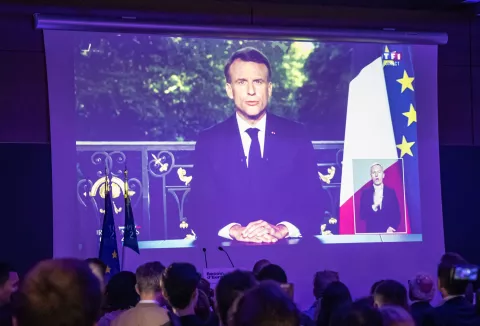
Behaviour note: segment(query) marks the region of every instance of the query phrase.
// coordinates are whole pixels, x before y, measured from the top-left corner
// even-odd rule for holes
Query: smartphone
[[[477,281],[478,275],[478,267],[477,267],[476,267],[457,266],[455,268],[453,280],[465,281]]]
[[[280,285],[282,286],[281,287],[293,301],[294,297],[294,285],[291,283],[285,283]]]

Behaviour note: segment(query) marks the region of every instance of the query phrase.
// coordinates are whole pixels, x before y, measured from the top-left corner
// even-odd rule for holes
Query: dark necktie
[[[248,168],[251,169],[257,169],[260,165],[262,159],[261,155],[260,144],[258,134],[260,130],[256,128],[250,128],[246,130],[246,132],[250,137],[251,139],[251,143],[248,156]]]

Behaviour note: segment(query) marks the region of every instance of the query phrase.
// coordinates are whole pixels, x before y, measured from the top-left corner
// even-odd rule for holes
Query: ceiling
[[[463,9],[467,7],[471,7],[475,5],[471,3],[464,3],[464,0],[255,0],[252,2],[271,3],[294,4],[311,5],[338,6],[359,7],[363,7],[385,9],[410,9],[417,10],[421,9],[424,10],[448,10]],[[247,0],[235,0],[235,2],[251,2]],[[476,1],[480,2],[480,0],[470,0],[475,2]]]
[[[191,8],[206,5],[227,4],[231,3],[244,4],[263,3],[297,5],[316,5],[321,6],[377,8],[378,9],[403,9],[416,10],[439,11],[466,11],[471,12],[477,4],[467,4],[462,0],[201,0],[201,3],[196,0],[71,0],[67,1],[61,0],[0,0],[0,8],[17,8],[26,6],[45,9],[51,8],[80,9],[86,10],[97,9],[120,10],[147,10],[152,12],[174,5],[179,5],[185,9],[191,4]]]

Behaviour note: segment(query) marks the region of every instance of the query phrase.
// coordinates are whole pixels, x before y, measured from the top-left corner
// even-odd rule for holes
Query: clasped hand
[[[246,226],[237,225],[233,226],[230,230],[230,236],[237,241],[259,243],[274,243],[281,239],[285,238],[288,234],[288,229],[283,225],[273,225],[267,222],[262,220],[258,220],[250,223]]]

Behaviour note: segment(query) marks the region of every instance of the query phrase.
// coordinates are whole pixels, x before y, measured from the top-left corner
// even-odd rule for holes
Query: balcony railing
[[[128,187],[132,200],[135,219],[140,226],[139,235],[140,240],[155,240],[182,239],[194,235],[188,228],[188,218],[184,216],[184,206],[190,190],[190,181],[195,177],[192,173],[192,154],[196,142],[104,142],[78,141],[76,145],[77,151],[77,170],[78,176],[77,197],[89,219],[93,216],[96,229],[101,228],[103,209],[105,170],[107,170],[112,183],[112,196],[118,226],[123,223],[123,196],[124,190],[123,170],[128,166],[129,176]],[[343,156],[343,141],[313,141],[319,175],[319,180],[330,198],[330,210],[328,214],[333,217],[338,217],[342,160]],[[331,232],[336,233],[335,226],[331,226]]]

